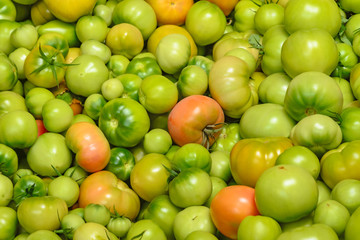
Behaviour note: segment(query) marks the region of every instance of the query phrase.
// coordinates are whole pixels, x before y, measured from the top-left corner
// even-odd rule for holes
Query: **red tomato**
[[[100,129],[95,125],[91,123],[87,122],[77,122],[70,126],[65,135],[67,146],[76,154],[75,158],[80,167],[81,167],[88,172],[94,172],[99,171],[105,168],[108,163],[110,159],[110,147],[109,143],[104,135]]]
[[[169,114],[168,119],[168,130],[173,140],[177,145],[182,146],[188,143],[198,143],[208,147],[212,145],[220,133],[219,129],[224,121],[224,114],[220,105],[212,98],[202,95],[192,95],[183,99],[176,104]]]
[[[216,227],[222,234],[231,239],[237,239],[237,234],[238,228],[243,219],[248,216],[255,216],[260,214],[256,206],[255,199],[255,189],[244,185],[233,185],[224,188],[219,191],[215,196],[212,201],[210,207],[210,211],[211,217]]]
[[[181,25],[185,23],[186,16],[189,10],[195,1],[191,0],[176,0],[178,1],[170,0],[146,0],[151,6],[154,10],[157,18],[157,21],[158,25],[172,24],[177,25]]]
[[[40,119],[36,119],[36,123],[38,128],[38,136],[42,135],[43,133],[48,132],[44,125],[43,121]]]
[[[137,194],[124,182],[116,177],[116,175],[109,171],[99,171],[88,176],[80,186],[79,207],[84,208],[90,203],[103,204],[113,213],[117,212],[120,216],[124,216],[133,221],[140,211],[140,200]]]

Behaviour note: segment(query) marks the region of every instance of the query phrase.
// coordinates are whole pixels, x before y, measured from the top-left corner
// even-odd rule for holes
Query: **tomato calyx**
[[[210,146],[210,142],[215,142],[217,135],[216,133],[220,132],[227,123],[223,122],[224,123],[219,123],[207,125],[203,130],[202,143],[202,145],[208,149],[209,151]]]
[[[260,56],[264,55],[264,48],[261,42],[261,36],[258,34],[251,34],[248,40],[249,44],[254,48],[259,50],[259,54]]]
[[[62,68],[62,69],[68,66],[76,65],[78,64],[74,64],[70,63],[71,64],[66,63],[62,63],[57,61],[57,56],[62,53],[57,48],[54,52],[54,53],[49,55],[45,54],[40,44],[39,45],[39,49],[40,57],[44,62],[44,64],[37,68],[33,70],[30,74],[37,74],[41,72],[43,70],[47,68],[51,68],[50,69],[56,82],[58,87],[60,83],[59,82],[57,73],[56,68]]]

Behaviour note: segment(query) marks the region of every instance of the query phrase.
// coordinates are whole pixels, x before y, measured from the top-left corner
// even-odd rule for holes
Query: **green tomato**
[[[38,132],[38,128],[35,119],[29,112],[21,110],[9,112],[5,114],[0,117],[0,142],[12,148],[18,148],[22,149],[31,147],[35,142],[37,138]]]
[[[6,176],[2,174],[0,174],[0,187],[1,185],[0,192],[0,206],[2,207],[6,207],[10,202],[13,198],[13,184],[11,180]]]
[[[336,233],[332,228],[327,225],[323,224],[314,224],[310,226],[308,226],[300,227],[293,230],[292,231],[284,232],[276,239],[279,240],[294,240],[308,238],[306,239],[327,240],[335,240],[339,239]]]
[[[210,70],[212,66],[214,63],[214,61],[207,57],[199,55],[198,55],[191,57],[189,60],[188,65],[195,65],[200,67],[209,75]]]
[[[18,169],[18,157],[16,151],[11,148],[3,144],[0,144],[0,170],[1,174],[3,174],[8,177],[11,177]]]
[[[84,209],[84,220],[87,222],[94,222],[102,225],[105,226],[109,223],[111,216],[110,210],[105,206],[101,204],[89,203]]]
[[[85,220],[80,216],[78,214],[72,213],[69,210],[69,213],[63,217],[63,218],[61,221],[61,227],[60,231],[63,231],[63,233],[68,239],[72,239],[74,234],[74,233],[78,227],[85,223]]]
[[[331,74],[331,76],[340,77],[340,78],[349,79],[351,70],[353,66],[355,66],[358,62],[358,57],[355,53],[352,46],[349,45],[345,43],[337,43],[337,45],[339,53],[339,61],[338,65],[335,69]]]
[[[211,166],[210,173],[209,173],[211,177],[216,177],[220,178],[226,182],[228,182],[232,176],[231,174],[230,163],[230,154],[224,151],[218,150],[210,153],[211,161]]]
[[[107,101],[117,98],[121,97],[124,91],[124,87],[120,80],[116,78],[110,78],[103,83],[101,87],[101,93],[103,96]]]
[[[92,222],[88,222],[79,226],[75,231],[73,236],[73,240],[96,240],[100,239],[113,240],[117,240],[119,239],[104,226],[98,223]]]
[[[17,215],[19,223],[24,230],[29,233],[34,232],[38,230],[54,230],[60,228],[61,221],[64,216],[68,214],[68,209],[66,204],[64,200],[55,197],[49,196],[43,196],[41,197],[33,197],[24,199],[20,204],[17,210]]]
[[[123,181],[127,181],[130,177],[131,172],[135,165],[135,160],[134,156],[131,151],[125,148],[117,147],[115,147],[111,149],[111,154],[109,162],[105,168],[106,170],[110,171],[116,175],[119,179]]]
[[[110,78],[114,78],[124,74],[130,61],[128,58],[122,55],[111,55],[109,60],[107,64],[107,67],[109,71],[109,76]]]
[[[0,239],[14,239],[16,235],[18,222],[17,220],[16,211],[10,207],[2,206],[0,208]]]
[[[218,137],[214,143],[210,148],[211,151],[223,151],[230,154],[232,148],[240,139],[239,129],[240,129],[239,123],[228,123],[230,124],[225,124],[222,128]]]
[[[114,1],[111,0],[106,2],[106,4],[100,4],[96,5],[93,10],[93,15],[96,16],[101,17],[105,22],[107,26],[110,26],[112,23],[112,14],[113,10],[117,3],[118,2]],[[111,4],[107,4],[109,2],[115,3],[113,7],[110,7]]]
[[[75,29],[77,37],[82,43],[89,39],[100,41],[98,42],[103,42],[105,39],[108,32],[108,25],[105,20],[102,17],[94,15],[87,15],[80,17],[76,23]]]
[[[55,98],[56,99],[51,99],[44,103],[43,107],[42,108],[42,117],[44,124],[45,127],[48,131],[53,132],[59,133],[64,131],[69,128],[73,118],[73,111],[68,103],[63,100]]]
[[[12,111],[20,110],[27,111],[27,107],[26,106],[24,97],[19,94],[12,91],[1,91],[0,94],[0,117],[5,114]]]
[[[9,0],[5,0],[0,3],[0,19],[8,20],[13,21],[15,21],[16,17],[16,8],[13,2],[14,1]]]
[[[359,236],[360,230],[358,227],[358,223],[360,220],[360,208],[357,208],[353,213],[350,218],[346,226],[344,236],[345,236],[344,239],[347,240],[356,240],[360,239],[360,234]]]
[[[294,146],[284,150],[285,151],[281,153],[276,160],[275,165],[288,164],[297,165],[304,168],[305,169],[315,178],[313,179],[317,179],[320,173],[320,163],[318,157],[309,149],[303,146]]]
[[[116,98],[106,103],[100,113],[98,124],[100,128],[104,133],[109,142],[115,146],[122,147],[133,147],[137,145],[148,131],[150,127],[150,120],[145,108],[138,102],[132,99],[128,98]]]
[[[142,57],[139,57],[140,53],[133,58],[127,66],[126,71],[126,73],[130,73],[135,74],[137,75],[143,79],[149,76],[154,75],[161,75],[162,71],[155,57],[146,56]]]
[[[261,82],[258,89],[259,99],[262,103],[273,103],[281,105],[284,105],[284,101],[287,89],[290,83],[291,79],[289,76],[284,73],[274,73],[269,75],[262,81]]]
[[[234,21],[235,19],[234,26],[235,30],[239,32],[243,32],[249,30],[254,30],[255,28],[255,23],[254,19],[257,11],[261,5],[257,4],[260,2],[256,1],[239,1],[236,5],[234,11]]]
[[[259,216],[253,216],[249,215],[242,220],[239,226],[238,233],[237,235],[238,239],[249,240],[254,236],[260,240],[275,240],[282,232],[282,230],[279,223],[272,218],[271,217],[258,215]]]
[[[292,222],[300,219],[311,213],[317,207],[318,193],[318,188],[315,180],[309,172],[301,167],[294,165],[278,165],[265,170],[258,180],[255,187],[255,199],[257,207],[261,215],[262,215],[274,218],[277,222]],[[291,181],[291,185],[287,183]]]
[[[294,120],[299,121],[305,117],[315,114],[321,114],[329,116],[334,116],[335,113],[341,114],[343,103],[343,95],[339,86],[333,78],[321,72],[305,72],[294,77],[291,81],[286,92],[284,102],[284,107],[286,111]]]
[[[45,182],[39,176],[35,175],[31,174],[33,175],[27,175],[22,177],[18,180],[14,186],[14,202],[18,205],[25,199],[31,197],[39,197],[44,196],[47,194],[47,190]]]
[[[151,75],[142,80],[141,85],[139,89],[139,101],[144,107],[148,112],[155,114],[160,114],[169,112],[174,107],[178,100],[178,91],[176,85],[166,77],[162,75]]]
[[[16,48],[16,47],[12,45],[10,38],[12,32],[17,28],[21,26],[22,25],[18,22],[5,19],[0,19],[0,29],[2,29],[1,33],[0,34],[0,52],[2,52],[6,54],[7,55],[14,51]]]
[[[278,4],[274,3],[270,3],[260,6],[259,8],[256,12],[254,19],[255,28],[259,33],[263,35],[267,30],[273,26],[283,24],[284,20],[284,7]]]
[[[100,57],[92,55],[81,55],[72,62],[72,65],[67,68],[65,76],[67,85],[71,92],[75,94],[80,95],[86,97],[94,93],[100,93],[102,84],[108,79],[109,72],[104,62]]]
[[[319,204],[324,201],[330,199],[331,191],[331,189],[321,180],[316,180],[318,187],[319,191],[318,204]]]
[[[108,46],[98,40],[90,39],[85,41],[80,45],[81,54],[85,54],[94,55],[100,57],[102,61],[103,60],[105,64],[110,60],[111,52],[110,48]]]
[[[356,179],[345,179],[340,181],[333,187],[331,191],[330,198],[340,203],[347,208],[351,215],[360,207],[359,194],[360,196],[360,181]]]
[[[127,239],[134,239],[139,238],[143,240],[149,240],[153,239],[162,240],[166,240],[167,238],[164,232],[156,223],[149,219],[143,219],[134,223],[130,228],[127,234]]]
[[[47,101],[54,99],[56,99],[54,95],[49,89],[37,87],[34,87],[26,94],[25,99],[25,103],[28,110],[35,118],[40,119],[42,118],[42,115],[43,107]]]
[[[352,91],[351,86],[349,81],[343,78],[335,77],[334,78],[336,82],[339,86],[342,92],[343,98],[343,110],[346,108],[350,107],[354,102],[355,100],[355,98]]]
[[[30,52],[28,49],[24,48],[18,48],[11,52],[8,57],[16,67],[17,69],[18,79],[25,79],[24,67],[24,63],[26,58]]]
[[[317,206],[314,212],[314,224],[320,223],[325,224],[329,226],[340,236],[344,231],[350,217],[350,214],[348,210],[345,206],[338,202],[334,200],[325,200]]]
[[[176,85],[179,91],[179,95],[182,97],[186,97],[192,95],[201,95],[205,94],[205,93],[208,88],[208,76],[206,72],[200,67],[196,65],[188,65],[182,69],[180,73],[179,78]]]
[[[303,29],[305,30],[300,30],[293,33],[287,38],[283,44],[281,51],[281,58],[284,71],[292,78],[304,72],[315,71],[322,72],[328,75],[330,75],[336,67],[339,61],[339,52],[334,39],[327,31],[320,29]],[[302,1],[294,1],[298,3]]]
[[[119,79],[123,85],[124,89],[123,93],[121,97],[124,98],[130,98],[134,100],[139,101],[139,90],[142,83],[142,79],[137,75],[133,74],[126,74],[126,73],[117,77],[117,79]]]
[[[114,233],[117,237],[121,238],[125,237],[128,231],[132,225],[133,224],[129,218],[121,216],[116,216],[118,217],[112,217],[106,227],[110,232]]]
[[[212,188],[212,184],[210,176],[208,173],[201,169],[196,167],[192,167],[183,169],[169,184],[169,196],[172,203],[176,206],[183,208],[187,208],[191,206],[199,206],[204,204],[208,200],[211,195]]]
[[[172,160],[171,161],[173,168],[179,171],[182,171],[189,168],[195,167],[203,170],[208,173],[209,173],[212,165],[212,159],[210,154],[206,148],[202,145],[197,143],[187,143],[179,148],[175,153]]]
[[[12,45],[16,47],[17,48],[23,47],[29,50],[31,50],[35,45],[38,39],[38,33],[34,25],[30,24],[24,24],[19,27],[12,32],[10,38]]]
[[[102,95],[98,93],[93,93],[87,97],[84,103],[84,109],[83,111],[90,117],[94,120],[98,120],[100,113],[102,109],[107,102],[103,95]]]
[[[360,140],[359,130],[360,126],[360,109],[352,107],[343,110],[340,115],[341,120],[340,125],[341,130],[343,135],[343,140],[344,142],[348,142],[356,140]]]
[[[78,185],[80,185],[85,179],[88,175],[88,173],[82,168],[78,166],[74,166],[69,168],[64,172],[64,174],[62,175],[70,177],[74,180],[75,180]]]
[[[157,46],[155,55],[159,65],[164,72],[170,74],[174,74],[180,72],[187,64],[190,58],[191,53],[190,48],[190,43],[186,36],[179,34],[169,34],[162,38]]]
[[[191,35],[197,45],[202,46],[208,45],[213,43],[217,41],[223,34],[225,30],[226,26],[226,18],[224,14],[220,8],[215,4],[211,2],[205,1],[201,1],[194,3],[188,12],[185,22],[185,27]]]
[[[211,204],[211,203],[213,199],[220,190],[228,186],[226,182],[222,179],[218,177],[212,176],[210,174],[210,177],[212,185],[212,189],[210,197],[207,200],[204,204],[204,206],[206,206],[210,208]]]
[[[118,3],[115,7],[113,11],[112,19],[114,24],[127,23],[131,24],[137,27],[141,32],[143,36],[144,40],[147,40],[153,31],[156,29],[157,25],[156,15],[150,4],[145,1],[139,0],[125,0]]]
[[[286,112],[284,107],[278,104],[270,103],[265,103],[252,106],[245,111],[241,118],[239,123],[240,129],[240,138],[266,137],[289,137],[291,131],[293,127],[296,123]]]
[[[3,91],[10,90],[14,87],[18,80],[17,70],[16,67],[6,55],[2,53],[0,53],[0,90]]]
[[[351,43],[356,35],[356,31],[359,27],[360,21],[360,14],[354,14],[349,17],[347,22],[345,24],[345,34],[347,38]]]
[[[314,28],[323,29],[331,34],[332,37],[336,36],[340,29],[341,25],[341,17],[340,12],[338,6],[335,1],[309,0],[290,0],[286,6],[284,16],[284,24],[287,31],[291,34],[299,30],[308,29]]]
[[[156,153],[165,154],[169,150],[172,145],[172,141],[171,136],[166,130],[158,128],[154,128],[156,129],[152,129],[147,133],[145,134],[143,142],[144,149],[146,153]]]
[[[189,233],[185,239],[186,240],[218,240],[218,239],[215,235],[205,231],[198,230],[198,231],[191,232],[190,235]]]
[[[326,152],[339,146],[342,140],[342,133],[340,127],[333,119],[328,116],[320,114],[315,114],[306,117],[299,121],[293,128],[290,135],[290,138],[295,145],[299,145],[304,146],[308,148],[316,154],[319,158]]]
[[[31,146],[27,155],[27,161],[31,169],[38,174],[42,176],[58,176],[57,172],[55,172],[54,168],[62,174],[71,166],[72,160],[72,154],[69,148],[67,147],[64,136],[58,133],[47,132],[39,136],[35,143]]]
[[[72,178],[68,176],[59,176],[51,181],[49,184],[48,189],[48,195],[51,196],[57,197],[63,199],[66,203],[68,207],[70,207],[74,205],[77,201],[79,196],[79,186],[77,182]]]

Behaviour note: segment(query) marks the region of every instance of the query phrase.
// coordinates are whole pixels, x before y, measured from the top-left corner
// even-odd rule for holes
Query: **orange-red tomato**
[[[140,210],[140,200],[137,194],[124,182],[116,177],[116,175],[109,171],[104,170],[92,174],[87,177],[80,186],[80,191],[78,203],[79,203],[79,207],[83,208],[91,203],[102,204],[105,206],[113,213],[117,212],[120,216],[124,216],[129,218],[130,220],[134,220],[138,214]]]
[[[220,105],[212,98],[202,95],[191,95],[179,101],[170,112],[168,118],[168,130],[173,140],[177,145],[182,146],[188,143],[198,143],[208,147],[212,145],[220,133],[221,126],[224,121],[224,114]]]
[[[255,199],[255,190],[254,188],[242,185],[231,185],[233,186],[228,186],[222,189],[216,194],[211,203],[210,207],[210,211],[211,217],[217,229],[225,236],[231,239],[237,239],[237,234],[238,228],[243,219],[248,216],[255,216],[260,214],[256,206]]]
[[[43,121],[40,119],[36,119],[36,123],[38,128],[38,136],[42,135],[43,133],[48,132],[44,125]]]
[[[220,9],[224,12],[225,16],[228,16],[232,11],[235,7],[239,0],[207,0],[210,2],[214,3],[219,6]]]
[[[186,16],[189,10],[194,3],[194,1],[192,0],[146,0],[151,6],[154,10],[157,18],[157,21],[158,25],[171,24],[177,25],[181,25],[185,23]]]
[[[100,129],[95,125],[91,123],[87,122],[77,122],[70,126],[66,133],[65,137],[67,145],[76,155],[75,159],[79,166],[88,172],[94,172],[99,171],[105,168],[108,163],[110,159],[110,147],[109,143],[104,135]]]

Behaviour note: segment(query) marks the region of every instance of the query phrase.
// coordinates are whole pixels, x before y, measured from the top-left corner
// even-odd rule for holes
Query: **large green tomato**
[[[258,88],[259,100],[263,103],[275,103],[280,105],[284,105],[284,101],[287,89],[290,83],[291,79],[288,75],[282,72],[278,72],[280,73],[275,73],[271,74],[264,79],[260,84]]]
[[[258,180],[255,187],[255,198],[258,209],[261,215],[271,217],[280,222],[292,222],[300,219],[308,215],[316,208],[318,199],[318,189],[316,181],[309,172],[301,167],[293,165],[278,165],[265,170]]]
[[[325,224],[313,224],[315,225],[301,227],[293,229],[292,231],[283,232],[277,239],[278,240],[298,240],[302,239],[323,240],[339,240],[338,236],[334,230],[329,226]]]
[[[64,131],[69,128],[73,119],[74,114],[72,109],[68,103],[61,99],[56,98],[48,100],[43,106],[42,109],[42,118],[45,128],[49,131],[59,133]]]
[[[14,239],[14,238],[16,234],[18,221],[17,220],[16,211],[13,209],[9,207],[2,206],[1,208],[0,206],[0,239]]]
[[[359,240],[360,238],[360,230],[358,226],[358,224],[360,220],[360,208],[357,208],[351,216],[346,226],[344,237],[345,235],[345,240]]]
[[[54,197],[50,196],[44,196],[40,197],[35,197],[27,198],[21,202],[17,210],[17,215],[19,223],[23,229],[29,233],[35,232],[37,230],[55,230],[60,228],[61,220],[68,213],[68,209],[65,201],[59,198]]]
[[[339,86],[333,78],[321,72],[305,72],[298,75],[294,78],[290,82],[285,95],[284,103],[284,107],[286,111],[294,120],[299,121],[305,117],[315,114],[321,114],[329,116],[333,116],[341,113],[343,104],[343,95]]]
[[[104,62],[100,57],[92,55],[81,55],[72,62],[72,65],[67,68],[65,76],[67,85],[71,92],[86,97],[94,93],[100,93],[102,84],[107,80],[108,80],[109,72]]]
[[[280,235],[282,231],[280,226],[279,223],[270,217],[260,215],[256,216],[248,215],[250,216],[245,217],[239,226],[238,233],[237,235],[238,239],[247,240],[251,240],[255,235],[257,239],[264,240],[275,240]]]
[[[5,114],[0,117],[0,142],[12,148],[19,148],[24,149],[32,146],[36,140],[38,135],[38,128],[34,117],[29,112],[21,110],[9,112]]]
[[[330,117],[325,115],[319,114],[315,114],[306,117],[299,121],[293,128],[290,135],[290,138],[295,145],[299,145],[304,146],[308,148],[314,152],[319,158],[327,151],[335,148],[339,146],[342,140],[342,133],[339,125]]]
[[[281,52],[281,58],[284,70],[292,78],[301,73],[309,71],[318,71],[330,75],[338,64],[339,58],[339,52],[334,39],[327,31],[320,29],[303,29],[305,30],[300,30],[293,33],[287,38],[283,44]]]
[[[67,147],[64,136],[58,133],[47,132],[39,136],[35,143],[31,146],[27,155],[27,161],[31,169],[38,174],[42,176],[58,176],[54,169],[55,168],[58,172],[63,173],[71,166],[72,160],[72,154],[69,148]]]
[[[243,138],[268,137],[289,137],[291,130],[296,123],[287,113],[282,105],[277,104],[273,103],[265,103],[252,106],[245,111],[241,118],[239,123],[240,127],[240,137]]]
[[[140,0],[125,0],[119,2],[115,7],[113,11],[112,19],[114,24],[127,23],[131,24],[137,27],[141,32],[143,36],[144,40],[147,40],[151,34],[157,27],[157,22],[156,15],[153,9],[146,1]]]
[[[341,17],[339,9],[335,1],[331,0],[292,0],[288,2],[285,8],[284,18],[284,22],[286,30],[291,34],[299,30],[305,29],[318,28],[323,29],[331,34],[333,37],[336,36],[340,29],[341,25]]]
[[[99,126],[110,143],[116,146],[121,147],[133,147],[137,145],[148,131],[150,127],[150,119],[146,110],[140,103],[132,99],[128,98],[116,98],[106,103],[101,111],[99,118]]]
[[[45,196],[47,193],[47,188],[45,182],[39,176],[31,174],[32,175],[27,175],[22,177],[18,180],[14,186],[14,202],[18,205],[25,199],[31,197],[38,197]]]

